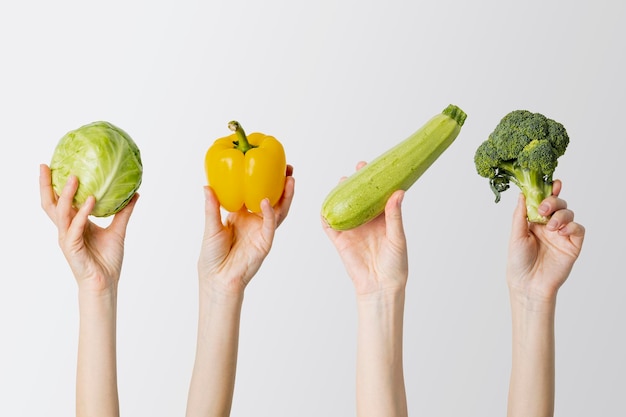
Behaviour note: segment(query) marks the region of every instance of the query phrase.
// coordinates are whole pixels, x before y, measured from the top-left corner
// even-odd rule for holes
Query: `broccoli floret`
[[[490,186],[496,197],[495,202],[500,202],[501,193],[507,190],[512,182],[520,188],[526,199],[528,221],[545,224],[549,219],[538,214],[538,205],[552,193],[552,177],[560,156],[564,154],[569,143],[569,137],[563,125],[538,113],[533,113],[526,110],[515,110],[504,116],[489,137],[477,148],[474,158],[477,173],[481,176],[489,179]]]

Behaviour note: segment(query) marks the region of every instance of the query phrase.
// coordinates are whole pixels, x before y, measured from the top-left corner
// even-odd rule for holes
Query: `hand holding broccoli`
[[[568,208],[565,200],[559,198],[562,182],[556,179],[553,184],[553,191],[552,195],[543,200],[539,206],[539,213],[551,218],[546,225],[528,222],[526,218],[526,207],[523,194],[521,194],[513,216],[512,228],[509,245],[509,250],[507,266],[507,279],[509,287],[512,293],[522,295],[524,300],[532,299],[538,302],[548,301],[553,302],[560,287],[566,280],[581,250],[584,238],[585,231],[584,227],[574,221],[574,212]]]
[[[563,125],[538,113],[533,113],[526,110],[515,110],[504,116],[489,137],[476,150],[474,160],[478,174],[489,179],[491,188],[496,196],[496,204],[500,199],[500,193],[508,189],[510,181],[517,185],[522,191],[526,199],[527,215],[529,221],[539,223],[547,223],[548,217],[538,213],[537,208],[541,202],[552,194],[552,179],[558,158],[564,154],[569,143],[569,137]]]

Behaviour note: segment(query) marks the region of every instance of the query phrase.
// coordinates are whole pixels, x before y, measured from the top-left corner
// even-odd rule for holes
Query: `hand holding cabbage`
[[[83,205],[89,196],[95,197],[95,205],[90,215],[98,217],[106,217],[117,213],[127,205],[141,184],[143,168],[139,149],[136,144],[126,132],[108,122],[100,121],[91,123],[69,132],[61,138],[54,152],[50,166],[53,190],[60,195],[70,175],[75,175],[80,182],[73,200],[73,205],[77,210]]]

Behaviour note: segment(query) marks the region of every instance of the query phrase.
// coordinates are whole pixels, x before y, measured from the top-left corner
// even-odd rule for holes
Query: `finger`
[[[539,206],[538,209],[539,214],[548,217],[557,211],[562,210],[567,208],[567,202],[564,200],[553,195],[544,199]]]
[[[263,217],[261,234],[263,238],[268,245],[268,249],[271,247],[277,226],[275,213],[269,201],[270,200],[266,198],[261,201],[261,212]]]
[[[324,217],[320,215],[320,219],[322,227],[324,231],[331,240],[335,240],[334,239],[339,233],[339,232],[331,228],[330,226]]]
[[[288,176],[285,181],[285,185],[283,193],[278,203],[274,209],[276,216],[276,227],[280,226],[280,225],[288,215],[293,199],[295,191],[295,180],[292,176]]]
[[[561,229],[574,220],[574,214],[572,210],[565,209],[561,209],[553,213],[550,219],[546,225],[547,230],[559,230]]]
[[[95,199],[93,196],[89,196],[73,217],[69,226],[67,229],[67,233],[64,238],[66,244],[75,245],[81,242],[83,234],[88,223],[88,218],[92,211],[95,205]]]
[[[108,228],[121,236],[125,238],[127,226],[139,196],[136,192],[128,203],[122,210],[115,214],[113,220]]]
[[[559,230],[559,234],[564,236],[568,236],[573,244],[580,250],[582,246],[584,240],[585,232],[585,228],[579,223],[573,222],[569,223]]]
[[[289,177],[289,176],[293,176],[293,166],[288,164],[286,167],[286,176]]]
[[[524,195],[521,192],[518,197],[518,201],[513,213],[511,236],[511,240],[515,240],[526,237],[528,234],[528,229],[527,212]]]
[[[205,202],[205,236],[212,236],[218,233],[222,230],[223,226],[220,209],[220,204],[213,190],[210,186],[204,186]]]
[[[41,206],[51,220],[55,221],[55,215],[57,199],[51,183],[51,172],[49,167],[44,164],[40,164],[40,173],[39,178],[40,194]]]
[[[560,194],[562,187],[562,182],[559,180],[554,180],[553,183],[552,195],[554,196],[558,196]]]
[[[402,189],[394,192],[388,200],[385,207],[385,213],[386,233],[389,240],[397,244],[402,244],[405,240],[405,235],[403,225],[402,212],[401,207],[405,192]]]
[[[62,190],[57,202],[55,218],[55,222],[60,232],[68,229],[72,221],[73,215],[73,200],[78,188],[78,180],[76,176],[70,174]]]

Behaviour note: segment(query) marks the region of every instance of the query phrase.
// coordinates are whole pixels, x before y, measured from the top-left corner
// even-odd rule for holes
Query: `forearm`
[[[509,390],[508,407],[508,417],[525,416],[543,417],[553,415],[554,409],[555,381],[555,341],[554,328],[556,297],[552,300],[547,301],[535,302],[514,292],[510,293],[512,317],[512,365]]]
[[[235,381],[241,311],[243,300],[243,293],[236,295],[218,293],[201,285],[200,292],[198,330],[196,355],[189,392],[186,417],[206,417],[229,416],[231,407]]]
[[[80,318],[76,388],[76,412],[78,417],[85,416],[93,417],[100,416],[119,416],[119,403],[117,385],[116,356],[116,323],[117,289],[111,289],[103,292],[79,291],[79,314]]]
[[[357,299],[358,311],[357,372],[357,416],[362,417],[384,417],[407,416],[407,409],[403,370],[403,321],[405,292],[401,289],[382,294],[378,293],[361,296]]]

